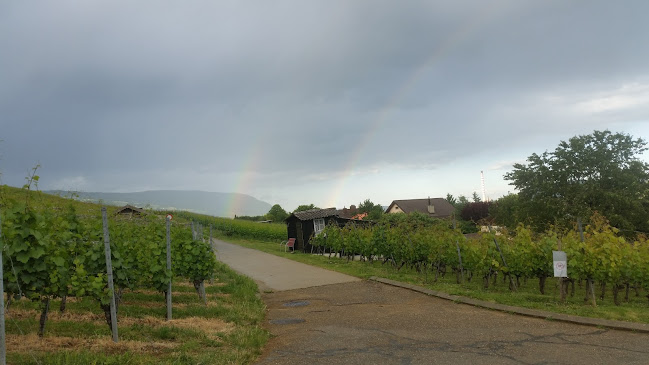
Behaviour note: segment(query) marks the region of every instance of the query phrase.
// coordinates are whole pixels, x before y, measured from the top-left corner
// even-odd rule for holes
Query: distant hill
[[[101,201],[109,205],[123,205],[130,204],[135,206],[156,209],[163,209],[184,210],[221,217],[233,217],[237,215],[257,216],[266,214],[272,205],[248,195],[236,193],[227,193],[196,191],[172,190],[156,190],[152,191],[125,193],[79,192],[78,200],[97,202]],[[65,196],[69,195],[68,192],[56,190],[45,192],[51,194]]]

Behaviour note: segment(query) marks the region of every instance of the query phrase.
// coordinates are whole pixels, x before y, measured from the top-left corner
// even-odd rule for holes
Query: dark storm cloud
[[[646,82],[649,72],[648,22],[644,19],[649,10],[647,2],[529,2],[513,1],[485,2],[371,1],[233,2],[187,1],[181,3],[64,1],[36,6],[22,1],[0,4],[0,64],[1,166],[4,182],[18,181],[33,164],[39,161],[52,180],[83,176],[138,175],[174,170],[234,174],[253,160],[255,172],[263,174],[310,170],[316,174],[340,173],[356,155],[365,167],[384,164],[430,167],[494,149],[493,138],[507,138],[524,145],[526,135],[568,125],[582,132],[587,117],[572,119],[564,113],[551,110],[537,99],[550,95],[567,98],[566,104],[582,100],[569,95],[588,95],[594,90],[614,90],[627,83]],[[636,111],[636,120],[647,117],[646,110]],[[610,119],[595,120],[604,126]]]

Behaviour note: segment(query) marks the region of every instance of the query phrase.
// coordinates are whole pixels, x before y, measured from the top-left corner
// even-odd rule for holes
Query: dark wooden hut
[[[332,222],[342,227],[353,219],[341,217],[341,212],[335,208],[328,208],[326,209],[315,209],[299,212],[292,213],[285,221],[287,225],[288,238],[296,238],[296,244],[295,249],[305,252],[311,249],[310,239],[325,228],[325,227]]]
[[[140,208],[135,207],[131,205],[127,205],[115,211],[115,215],[118,215],[124,217],[131,218],[134,216],[146,215],[146,211]]]

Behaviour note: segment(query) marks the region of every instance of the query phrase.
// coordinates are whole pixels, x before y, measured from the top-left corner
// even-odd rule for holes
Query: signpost
[[[554,277],[564,278],[568,278],[567,271],[567,254],[563,251],[552,251],[553,257]]]

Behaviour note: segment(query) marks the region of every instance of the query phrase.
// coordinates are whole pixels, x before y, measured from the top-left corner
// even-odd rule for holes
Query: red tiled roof
[[[362,220],[369,215],[368,214],[367,212],[364,213],[360,213],[355,215],[351,217],[351,219],[356,220]]]

